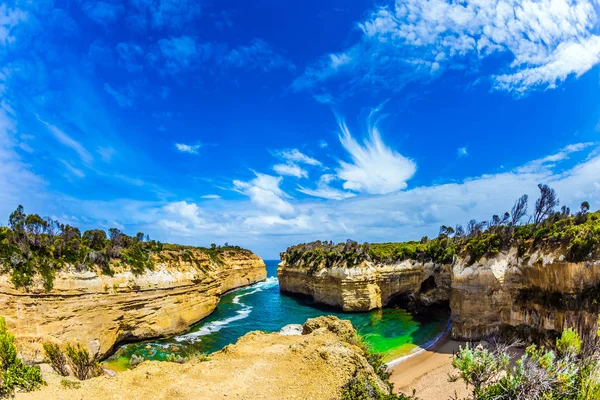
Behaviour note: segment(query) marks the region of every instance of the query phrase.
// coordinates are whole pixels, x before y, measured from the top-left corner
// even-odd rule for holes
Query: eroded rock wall
[[[537,252],[519,258],[516,248],[489,258],[482,258],[471,265],[466,258],[457,257],[451,265],[418,262],[413,260],[387,264],[366,262],[352,268],[337,266],[328,268],[293,266],[281,263],[278,272],[281,291],[309,295],[317,302],[340,307],[345,311],[365,311],[384,306],[397,296],[406,296],[410,300],[426,305],[434,305],[449,300],[452,320],[452,337],[459,340],[478,340],[498,334],[539,339],[550,338],[567,327],[582,326],[593,326],[597,320],[600,309],[597,299],[600,295],[600,261],[588,262],[566,262],[560,253],[552,254]]]
[[[365,262],[355,267],[335,266],[329,268],[313,269],[300,266],[291,266],[283,262],[279,265],[278,274],[280,291],[311,296],[317,302],[341,308],[345,311],[366,311],[384,306],[397,296],[407,296],[417,301],[429,304],[448,301],[449,297],[449,291],[450,267],[431,263],[421,263],[410,260],[397,263],[388,264]],[[423,285],[426,281],[430,285]]]
[[[506,253],[502,253],[491,259],[484,258],[469,267],[463,260],[457,260],[453,266],[451,287],[452,333],[453,338],[463,340],[477,340],[490,335],[503,334],[535,337],[539,338],[561,332],[565,328],[579,325],[590,326],[597,320],[599,309],[589,291],[600,285],[600,262],[566,262],[561,255],[535,253],[530,255],[525,259],[518,257],[515,248]]]
[[[232,289],[252,284],[266,278],[265,264],[259,257],[245,253],[230,252],[217,263],[201,251],[193,251],[191,261],[182,261],[174,257],[169,261],[164,261],[170,257],[157,258],[154,269],[137,276],[128,271],[119,271],[117,266],[114,276],[103,275],[97,272],[78,272],[71,268],[57,273],[53,290],[47,293],[38,285],[34,285],[28,292],[15,289],[7,275],[0,276],[0,315],[5,317],[10,331],[15,335],[21,357],[28,361],[40,362],[43,358],[42,341],[53,340],[59,343],[76,342],[86,346],[94,356],[101,358],[109,354],[117,343],[165,336],[182,332],[211,313],[217,305],[221,294]]]

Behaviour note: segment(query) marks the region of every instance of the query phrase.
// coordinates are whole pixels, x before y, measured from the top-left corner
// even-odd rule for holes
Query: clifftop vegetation
[[[291,246],[281,254],[281,259],[288,264],[310,268],[313,272],[321,268],[329,268],[335,265],[356,266],[364,261],[383,262],[396,262],[409,259],[450,264],[457,255],[468,258],[470,264],[485,256],[492,256],[511,247],[517,247],[519,256],[526,258],[533,250],[540,249],[552,251],[560,251],[568,261],[585,261],[600,257],[600,211],[589,213],[589,202],[583,202],[577,212],[573,213],[565,206],[558,210],[559,200],[554,190],[546,185],[539,184],[540,196],[536,201],[533,215],[527,216],[528,198],[525,194],[516,201],[511,211],[500,215],[495,215],[488,221],[471,220],[464,226],[458,224],[455,228],[448,226],[440,227],[439,235],[436,239],[423,238],[419,241],[371,244],[367,243],[362,244],[349,240],[344,243],[323,242],[319,241]]]
[[[196,247],[162,243],[151,239],[140,231],[134,236],[129,236],[115,228],[108,229],[108,233],[100,229],[88,230],[82,233],[78,228],[60,222],[48,217],[43,218],[36,214],[26,215],[21,205],[10,215],[8,227],[0,227],[0,273],[9,273],[13,284],[17,287],[28,288],[33,282],[33,278],[37,273],[43,278],[44,288],[48,291],[52,289],[55,273],[68,264],[80,271],[99,269],[103,274],[112,275],[114,266],[125,266],[135,274],[142,274],[145,270],[154,268],[155,262],[168,262],[174,259],[194,262],[192,251],[204,252],[210,260],[219,264],[223,263],[223,259],[228,253],[233,252],[251,256],[251,252],[236,246],[218,246],[214,244],[209,248]]]

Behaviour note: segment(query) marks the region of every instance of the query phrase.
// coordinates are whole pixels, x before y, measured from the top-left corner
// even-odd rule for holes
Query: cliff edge
[[[7,322],[10,331],[16,336],[17,346],[23,359],[30,362],[42,362],[44,355],[41,342],[49,340],[62,344],[69,342],[83,344],[96,359],[106,357],[118,343],[166,336],[182,332],[210,314],[218,304],[220,296],[227,291],[266,279],[266,269],[263,260],[247,250],[230,248],[211,251],[206,249],[180,246],[172,250],[163,250],[150,255],[149,265],[140,273],[135,273],[116,259],[110,262],[111,274],[105,274],[96,266],[82,270],[76,266],[67,264],[55,273],[51,291],[44,287],[44,279],[40,276],[35,276],[28,288],[16,288],[9,274],[0,275],[0,309]]]
[[[191,361],[184,364],[146,361],[135,368],[112,377],[104,376],[81,382],[78,389],[65,389],[60,387],[61,377],[48,372],[44,377],[49,384],[36,392],[17,394],[16,399],[31,400],[52,398],[65,400],[82,399],[169,399],[271,399],[275,400],[294,399],[320,400],[341,399],[344,388],[354,379],[361,379],[370,383],[384,393],[389,393],[389,387],[381,381],[368,361],[362,348],[356,345],[356,333],[349,321],[343,321],[333,317],[320,317],[306,321],[302,335],[283,335],[276,333],[251,332],[240,338],[237,342],[210,356],[208,361]]]

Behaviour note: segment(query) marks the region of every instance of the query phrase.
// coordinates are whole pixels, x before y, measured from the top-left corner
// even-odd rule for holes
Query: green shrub
[[[73,373],[78,379],[83,380],[89,379],[98,376],[102,375],[102,369],[98,363],[94,361],[87,350],[81,347],[81,346],[78,342],[75,348],[69,343],[66,347],[66,353],[70,367]]]
[[[558,353],[533,345],[528,347],[524,355],[510,368],[509,363],[509,346],[498,346],[490,351],[479,346],[474,348],[469,346],[462,348],[453,358],[453,366],[459,370],[459,377],[473,387],[473,400],[521,399],[568,400],[600,400],[600,357],[597,338],[585,337],[590,341],[586,345],[592,352],[582,352],[582,340],[574,329],[566,329],[556,343]]]
[[[66,379],[61,379],[60,386],[63,389],[67,389],[71,390],[73,389],[77,389],[81,388],[81,384],[80,382]]]
[[[64,376],[69,376],[69,371],[67,367],[67,361],[63,353],[58,345],[54,343],[50,342],[44,342],[43,347],[46,354],[46,360],[59,375]]]
[[[562,336],[556,339],[556,347],[559,353],[560,354],[567,357],[577,356],[581,352],[582,341],[578,333],[572,328],[568,328],[562,332]]]
[[[17,358],[17,351],[14,342],[14,336],[8,332],[4,318],[0,317],[0,397],[11,397],[16,389],[23,391],[31,391],[46,383],[42,379],[39,367],[24,365],[21,360]]]
[[[0,227],[0,273],[10,273],[12,284],[18,288],[28,288],[33,284],[35,276],[42,276],[43,286],[46,291],[52,290],[56,272],[66,264],[70,264],[80,269],[99,267],[103,274],[113,275],[112,265],[124,264],[136,275],[154,267],[153,257],[163,250],[172,252],[175,260],[185,259],[202,269],[199,260],[203,261],[203,257],[194,258],[194,250],[207,255],[210,260],[220,265],[224,264],[223,255],[229,253],[248,255],[252,253],[237,246],[216,246],[210,249],[198,247],[164,244],[151,240],[140,232],[134,237],[129,236],[114,228],[110,229],[110,239],[103,230],[88,230],[82,234],[78,228],[60,223],[49,218],[44,219],[36,214],[25,215],[22,205],[10,215],[8,227]],[[159,255],[159,259],[164,259],[163,255]]]

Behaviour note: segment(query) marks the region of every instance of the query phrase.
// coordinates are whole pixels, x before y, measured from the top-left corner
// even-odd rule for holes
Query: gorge
[[[474,341],[497,335],[517,335],[529,340],[551,338],[567,327],[592,325],[598,318],[598,289],[600,285],[600,257],[592,250],[599,231],[597,224],[600,213],[592,213],[584,224],[574,223],[574,216],[557,221],[536,231],[530,226],[514,228],[500,227],[466,238],[452,239],[443,234],[437,239],[418,242],[373,244],[360,245],[350,241],[336,245],[326,242],[315,242],[291,247],[281,255],[282,261],[278,273],[282,292],[306,294],[318,302],[338,307],[346,311],[364,311],[382,307],[398,296],[403,297],[409,305],[426,306],[450,304],[452,323],[452,339]],[[588,242],[593,244],[587,251]]]

